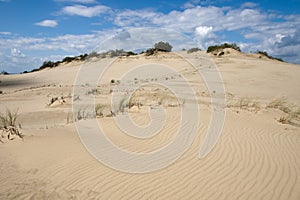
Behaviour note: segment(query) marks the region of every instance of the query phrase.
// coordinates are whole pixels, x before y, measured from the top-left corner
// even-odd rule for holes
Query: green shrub
[[[154,55],[157,51],[157,50],[153,48],[149,48],[148,50],[147,48],[145,55],[148,56]]]
[[[257,50],[257,53],[265,56],[270,59],[277,60],[281,62],[285,62],[280,58],[277,58],[269,55],[266,51],[261,51]]]
[[[154,46],[155,49],[159,51],[170,52],[171,52],[172,48],[173,48],[168,42],[164,42],[160,41],[161,42],[156,43]]]
[[[210,46],[208,47],[207,52],[208,53],[218,50],[223,50],[221,49],[230,48],[238,51],[242,51],[240,49],[240,47],[238,47],[236,43],[229,44],[227,43],[223,43],[225,44]]]
[[[0,74],[3,75],[8,75],[9,73],[3,70]]]
[[[67,62],[68,63],[73,61],[74,59],[75,61],[75,57],[66,57],[61,61],[63,62]]]
[[[192,48],[187,51],[187,53],[191,53],[201,51],[201,48],[200,50],[197,46],[196,48]]]

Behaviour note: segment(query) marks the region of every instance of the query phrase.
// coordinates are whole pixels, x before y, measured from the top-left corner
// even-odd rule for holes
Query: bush
[[[1,73],[1,75],[8,75],[9,73],[3,70]]]
[[[225,43],[221,45],[219,45],[209,46],[207,50],[207,54],[208,53],[218,50],[221,50],[226,48],[230,48],[238,51],[242,51],[239,49],[241,48],[237,46],[236,43],[228,44],[229,43]]]
[[[201,51],[201,48],[200,50],[197,46],[196,48],[192,48],[187,51],[187,53],[191,53],[199,51]]]
[[[161,42],[156,43],[154,46],[155,49],[159,51],[170,52],[171,52],[172,48],[173,48],[168,42],[164,42],[160,41]]]
[[[277,58],[269,55],[266,51],[261,51],[257,50],[257,53],[265,56],[268,58],[280,61],[280,62],[284,62],[281,58]]]
[[[67,62],[67,63],[71,62],[76,58],[74,57],[66,57],[61,61],[63,62]]]
[[[148,50],[147,48],[145,55],[147,56],[154,55],[157,51],[157,50],[153,48],[149,48]]]

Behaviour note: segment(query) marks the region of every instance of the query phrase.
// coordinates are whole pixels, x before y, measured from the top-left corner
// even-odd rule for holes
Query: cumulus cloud
[[[283,36],[280,37],[280,41],[278,42],[276,42],[276,44],[278,47],[295,46],[300,45],[300,29],[298,29],[295,33],[291,35]]]
[[[45,27],[55,27],[59,24],[54,20],[43,20],[43,21],[36,23],[35,24],[35,25]]]
[[[225,42],[247,43],[252,45],[243,45],[242,50],[248,51],[265,50],[272,55],[278,55],[284,58],[286,54],[278,49],[299,41],[298,37],[299,33],[295,32],[295,28],[300,26],[300,15],[277,15],[272,12],[262,12],[255,3],[247,2],[243,4],[238,8],[210,6],[195,6],[200,3],[196,0],[187,2],[186,8],[181,11],[172,11],[166,14],[147,10],[127,10],[117,13],[115,19],[114,23],[119,26],[124,27],[163,27],[173,29],[187,34],[193,37],[199,41],[201,47],[205,48],[209,45],[216,43]],[[225,32],[236,32],[238,37],[235,41],[232,37],[229,41]],[[297,45],[294,45],[293,49],[299,48]],[[300,53],[300,48],[296,50]]]
[[[205,48],[209,45],[213,43],[215,43],[216,37],[216,36],[213,32],[213,27],[211,26],[200,26],[195,29],[195,37],[199,43],[199,47],[201,48]]]
[[[81,5],[74,5],[70,6],[67,6],[63,8],[61,12],[64,14],[73,16],[76,15],[84,17],[93,17],[98,16],[102,14],[106,13],[110,11],[110,8],[106,6],[100,5],[89,7]]]
[[[132,50],[152,47],[155,42],[162,41],[167,41],[171,43],[175,50],[197,46],[203,49],[210,45],[225,42],[234,42],[241,46],[242,50],[247,52],[259,50],[266,51],[272,56],[279,57],[291,62],[300,63],[300,28],[300,16],[295,14],[293,15],[277,15],[272,12],[267,11],[263,12],[254,3],[246,3],[237,8],[210,6],[198,6],[202,1],[197,3],[197,1],[189,1],[190,7],[180,10],[174,10],[168,13],[163,13],[150,10],[118,10],[111,16],[113,24],[120,28],[108,29],[104,31],[95,31],[89,34],[77,35],[62,35],[57,37],[43,38],[22,37],[4,32],[0,33],[7,36],[0,37],[0,60],[5,61],[19,61],[20,66],[29,57],[28,52],[47,52],[47,55],[78,55],[84,53],[88,53],[94,50],[105,50],[118,48],[122,48],[126,50]],[[68,15],[74,15],[86,17],[93,17],[108,13],[111,13],[111,8],[100,5],[91,6],[73,5],[62,8],[61,13]],[[183,37],[178,40],[178,34],[173,34],[169,30],[177,31],[191,37],[198,43],[188,41]],[[234,37],[228,37],[230,33],[235,32]],[[22,58],[22,52],[26,52],[26,57]],[[136,28],[133,31],[129,28]],[[125,29],[127,32],[121,32]],[[40,62],[40,59],[34,62]]]

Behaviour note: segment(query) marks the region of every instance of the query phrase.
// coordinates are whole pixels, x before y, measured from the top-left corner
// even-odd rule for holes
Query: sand
[[[211,152],[205,158],[199,159],[199,151],[209,128],[212,114],[211,95],[207,87],[204,81],[185,60],[174,53],[160,53],[155,56],[147,57],[143,55],[118,58],[104,74],[96,90],[92,90],[91,84],[82,85],[86,95],[94,95],[96,104],[103,105],[101,112],[104,116],[96,119],[110,140],[119,147],[127,151],[138,153],[148,153],[161,148],[173,141],[180,126],[180,106],[188,105],[189,99],[184,102],[177,101],[172,92],[156,85],[147,85],[146,79],[137,74],[130,83],[121,81],[120,85],[133,84],[140,81],[145,81],[144,86],[136,92],[134,106],[123,112],[128,112],[137,125],[145,126],[150,122],[149,111],[160,105],[165,108],[166,116],[164,126],[158,134],[145,139],[140,139],[123,134],[115,123],[114,118],[110,116],[110,106],[111,90],[118,84],[110,82],[120,80],[123,74],[138,65],[153,63],[171,66],[189,80],[197,95],[197,102],[200,120],[193,143],[176,162],[162,169],[146,173],[128,173],[116,170],[96,160],[86,149],[79,138],[73,117],[76,113],[72,113],[72,102],[74,82],[83,63],[77,62],[63,64],[58,67],[27,74],[0,76],[0,91],[0,110],[3,114],[7,108],[18,111],[19,115],[17,123],[20,131],[24,136],[23,140],[17,137],[13,140],[4,140],[0,145],[0,199],[273,199],[300,199],[300,130],[299,115],[290,115],[300,107],[299,79],[300,75],[300,66],[268,59],[255,54],[246,54],[227,49],[225,55],[220,57],[200,52],[189,55],[202,62],[201,56],[209,56],[216,63],[224,81],[226,93],[226,114],[223,131]],[[179,87],[183,84],[172,74],[162,75],[152,78],[173,83]],[[84,66],[93,70],[101,61],[94,60],[86,62]],[[94,120],[87,116],[84,120],[75,122],[87,124]],[[84,99],[83,95],[78,99]]]

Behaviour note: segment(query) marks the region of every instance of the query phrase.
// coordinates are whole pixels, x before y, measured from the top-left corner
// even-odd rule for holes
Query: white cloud
[[[71,6],[67,6],[63,8],[61,12],[64,14],[71,15],[71,16],[76,15],[84,17],[93,17],[98,16],[105,13],[109,12],[111,10],[109,7],[101,5],[93,6],[94,7],[89,7],[81,5],[73,5]]]
[[[243,43],[242,50],[248,51],[265,50],[270,54],[279,56],[293,62],[300,62],[298,57],[288,58],[287,54],[293,55],[291,51],[288,51],[289,47],[300,57],[300,45],[298,44],[299,38],[296,32],[296,27],[300,27],[300,15],[278,15],[271,11],[261,11],[255,3],[247,2],[243,4],[240,8],[221,7],[213,6],[193,6],[200,2],[196,1],[188,1],[186,5],[187,8],[181,11],[172,11],[166,14],[147,10],[128,10],[122,11],[116,14],[114,23],[119,26],[124,27],[163,27],[173,29],[190,35],[196,39],[201,47],[205,48],[209,45],[222,42],[230,42]],[[235,32],[239,37],[229,40],[226,37],[227,32]],[[245,45],[246,42],[250,45]]]
[[[9,32],[0,32],[0,35],[11,35],[13,33]]]
[[[212,33],[213,28],[211,26],[207,27],[209,26],[200,26],[196,28],[195,34],[201,37],[201,38],[205,38],[211,33]]]
[[[195,29],[195,37],[199,44],[198,46],[203,49],[205,49],[205,48],[213,43],[215,43],[217,37],[216,36],[213,32],[213,27],[211,26],[200,26]]]
[[[267,51],[271,56],[280,57],[287,61],[300,63],[300,32],[297,27],[300,27],[300,16],[295,14],[293,15],[277,15],[268,11],[263,12],[252,3],[247,3],[238,8],[221,7],[213,6],[193,6],[197,1],[191,1],[191,7],[178,11],[175,10],[167,13],[156,12],[152,10],[120,10],[111,15],[113,23],[120,27],[117,29],[107,29],[104,31],[95,31],[89,34],[77,35],[68,34],[50,38],[43,38],[21,37],[8,32],[0,32],[4,37],[0,37],[0,60],[9,66],[8,61],[13,62],[19,66],[26,66],[27,70],[32,67],[31,63],[40,63],[41,57],[33,62],[30,58],[34,53],[29,55],[28,52],[46,52],[47,55],[77,55],[91,52],[97,46],[96,50],[122,48],[126,50],[132,50],[147,47],[151,47],[155,42],[162,41],[167,41],[171,43],[175,50],[197,46],[203,49],[210,45],[223,42],[235,42],[240,45],[243,51],[254,51],[258,50]],[[77,15],[87,17],[91,17],[98,16],[104,13],[110,13],[111,9],[108,7],[99,5],[91,6],[74,5],[64,7],[60,12],[69,15]],[[191,37],[195,42],[188,43],[184,38],[178,40],[178,34],[173,34],[168,30],[174,30]],[[138,29],[131,30],[115,37],[116,33],[128,28],[138,27]],[[228,32],[234,32],[236,35],[229,40]],[[26,57],[21,57],[21,52],[26,52]],[[29,64],[23,65],[27,59]],[[152,29],[142,27],[153,27]]]
[[[114,23],[119,26],[124,27],[134,26],[133,27],[147,26],[155,24],[154,19],[161,18],[159,17],[164,16],[160,13],[159,13],[147,10],[124,10],[126,11],[119,12],[115,17]]]
[[[55,27],[59,24],[54,20],[43,20],[43,21],[36,23],[34,24],[38,26],[49,27]]]
[[[246,2],[242,4],[241,8],[252,8],[257,7],[257,4],[253,2]]]
[[[15,48],[12,48],[11,51],[11,55],[15,57],[25,57],[25,54],[22,54],[20,50]]]

